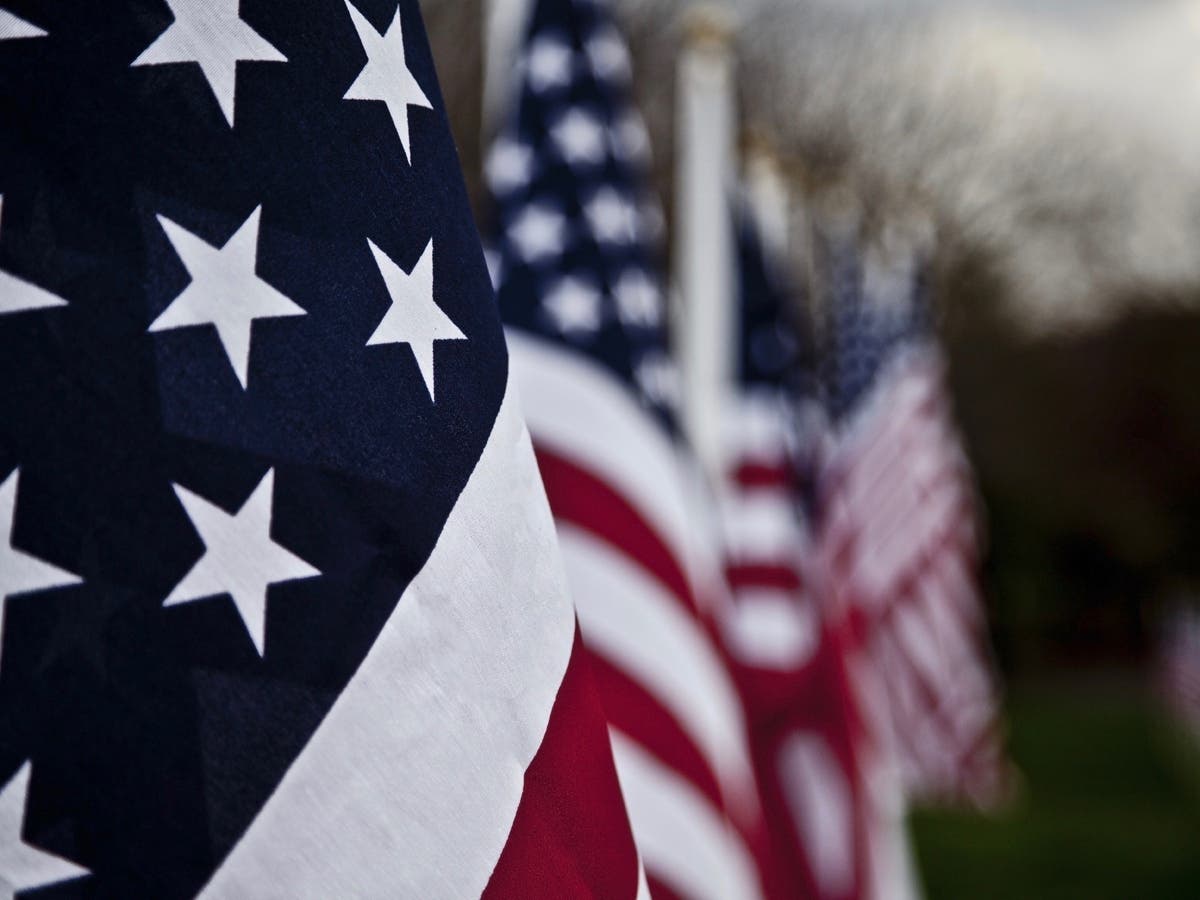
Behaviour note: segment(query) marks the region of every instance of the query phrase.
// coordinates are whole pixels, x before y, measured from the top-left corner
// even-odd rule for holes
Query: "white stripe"
[[[796,514],[796,509],[787,493],[777,490],[745,490],[731,484],[723,493],[721,500],[727,550],[734,563],[765,562],[796,567],[807,542],[807,537]]]
[[[914,598],[924,608],[930,623],[933,642],[937,645],[946,667],[965,669],[978,668],[982,670],[985,666],[981,642],[977,642],[974,630],[966,624],[957,609],[959,599],[946,591],[942,583],[928,573],[924,573],[913,587],[918,593]]]
[[[709,636],[673,596],[643,570],[607,544],[576,527],[559,522],[559,538],[569,584],[578,613],[582,633],[589,647],[628,674],[668,709],[701,750],[729,795],[730,802],[744,807],[754,802],[755,782],[744,737],[745,725],[736,689]],[[752,815],[757,811],[756,804],[745,812]]]
[[[506,842],[522,793],[524,775],[541,742],[573,645],[574,619],[554,542],[553,526],[511,382],[485,448],[428,561],[409,586],[360,667],[260,813],[201,894],[205,898],[472,897],[482,892]]]
[[[849,892],[855,880],[855,847],[853,798],[846,774],[822,737],[814,732],[800,731],[789,734],[780,747],[778,763],[786,801],[793,821],[797,827],[810,868],[822,896],[840,896]]]
[[[898,490],[911,490],[915,487],[923,487],[937,479],[943,468],[950,469],[949,454],[941,452],[940,442],[944,440],[944,431],[926,416],[910,415],[895,408],[885,429],[865,443],[855,461],[844,484],[848,504],[854,509],[872,509]]]
[[[638,867],[638,884],[636,896],[636,900],[652,900],[644,865],[639,856]]]
[[[790,399],[785,392],[772,388],[752,388],[741,390],[727,406],[727,416],[724,428],[727,451],[726,457],[735,464],[741,459],[770,464],[786,463],[794,447],[794,417],[791,411]]]
[[[901,656],[911,667],[919,678],[932,687],[938,686],[950,673],[946,670],[946,660],[929,616],[930,608],[916,597],[904,597],[895,604],[892,611],[889,631],[894,638]],[[939,694],[943,696],[954,687],[944,683]]]
[[[694,900],[736,900],[762,897],[753,862],[745,846],[729,824],[691,784],[669,769],[620,732],[610,729],[616,767],[637,842],[648,870],[677,893]]]
[[[696,458],[680,453],[680,476],[686,496],[687,510],[687,555],[684,569],[689,573],[696,602],[702,615],[712,618],[728,605],[730,601],[724,570],[725,563],[717,499],[703,470]]]
[[[898,437],[889,448],[885,466],[870,480],[862,468],[855,468],[855,476],[847,480],[847,502],[851,510],[879,520],[877,528],[881,535],[905,528],[904,519],[934,491],[952,494],[956,499],[962,492],[956,480],[944,477],[954,471],[948,462],[949,457],[936,442],[944,438],[944,432],[913,428]]]
[[[681,474],[683,467],[678,449],[662,426],[640,406],[630,391],[616,378],[578,354],[562,351],[517,329],[506,330],[511,366],[516,375],[529,428],[538,443],[586,468],[623,496],[638,510],[681,563],[689,558],[689,521],[686,489]]]
[[[744,588],[736,591],[736,601],[721,613],[722,634],[730,651],[739,661],[759,668],[786,671],[801,667],[810,660],[817,647],[819,628],[816,605],[810,597],[794,592],[769,588]]]
[[[883,602],[895,589],[896,584],[923,562],[961,515],[965,515],[961,502],[961,495],[946,482],[942,488],[922,496],[911,490],[898,502],[886,502],[880,495],[872,505],[863,504],[859,512],[840,504],[834,505],[841,529],[850,530],[852,525],[858,525],[857,551],[852,561],[854,577],[871,602]]]
[[[938,422],[938,417],[923,410],[928,394],[933,392],[934,386],[922,380],[918,371],[900,373],[894,380],[880,385],[873,393],[869,415],[865,412],[856,417],[851,425],[836,437],[836,445],[827,462],[831,472],[856,484],[859,491],[895,481],[896,458],[914,433],[919,437],[930,432],[938,433],[945,430]],[[937,440],[926,438],[926,444]]]
[[[506,334],[510,352],[510,363],[520,386],[526,418],[536,443],[580,465],[613,489],[643,517],[684,572],[701,612],[721,607],[725,587],[722,572],[721,534],[706,476],[695,457],[674,442],[658,420],[642,407],[626,384],[593,362],[515,329],[507,329]]]

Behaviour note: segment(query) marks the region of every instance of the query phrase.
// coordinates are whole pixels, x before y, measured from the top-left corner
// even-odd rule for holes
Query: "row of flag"
[[[534,2],[511,100],[485,167],[494,206],[487,233],[498,301],[580,622],[612,736],[617,769],[654,896],[900,897],[913,890],[901,836],[903,798],[992,804],[1004,792],[1006,772],[975,572],[978,541],[971,479],[944,395],[942,364],[932,338],[923,261],[914,247],[883,259],[863,253],[855,230],[832,228],[823,233],[830,313],[822,362],[798,297],[766,246],[752,205],[731,198],[729,228],[737,237],[736,388],[724,408],[726,472],[706,484],[678,424],[679,380],[668,349],[657,239],[662,218],[648,192],[648,139],[630,99],[632,68],[627,50],[603,3]]]
[[[480,246],[416,0],[130,0],[104,5],[3,0],[0,46],[0,613],[0,897],[431,897],[884,898],[905,896],[897,797],[991,799],[1003,788],[1004,767],[975,575],[977,538],[970,476],[949,416],[919,263],[877,271],[852,233],[825,235],[830,302],[821,378],[812,332],[749,208],[731,198],[729,227],[738,244],[736,384],[726,412],[728,466],[715,477],[700,466],[681,432],[659,249],[664,219],[648,186],[649,137],[629,97],[634,68],[617,25],[597,0],[538,0],[530,14],[507,111],[485,165],[493,205]]]

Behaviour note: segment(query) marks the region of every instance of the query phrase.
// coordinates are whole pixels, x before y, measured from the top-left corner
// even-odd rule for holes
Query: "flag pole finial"
[[[727,3],[701,3],[687,12],[683,20],[685,41],[692,48],[701,49],[707,47],[722,50],[732,42],[736,29],[736,21],[734,13]]]

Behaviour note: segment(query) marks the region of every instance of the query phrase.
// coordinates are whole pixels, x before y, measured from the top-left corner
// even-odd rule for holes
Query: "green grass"
[[[1200,749],[1168,724],[1137,692],[1096,689],[1025,689],[1012,692],[1007,713],[1011,731],[1010,748],[1025,782],[1014,807],[993,817],[938,811],[918,811],[910,818],[916,853],[928,900],[1028,900],[1072,898],[1083,900],[1136,900],[1140,898],[1200,898]]]

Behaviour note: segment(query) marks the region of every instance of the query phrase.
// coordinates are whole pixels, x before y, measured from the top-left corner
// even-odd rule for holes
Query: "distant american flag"
[[[0,12],[0,521],[0,896],[77,897],[630,897],[645,892],[597,698],[583,662],[548,508],[510,379],[505,344],[415,0],[20,2]]]
[[[1170,611],[1163,621],[1156,649],[1155,672],[1159,688],[1170,712],[1200,739],[1200,610],[1182,603]]]
[[[812,341],[800,324],[802,299],[788,291],[787,280],[760,239],[751,210],[739,216],[738,243],[739,285],[736,380],[727,415],[728,475],[721,499],[732,604],[722,617],[723,631],[742,690],[776,865],[776,895],[833,898],[862,898],[867,851],[858,741],[862,728],[841,656],[842,645],[825,620],[811,508],[805,502],[823,435]]]
[[[487,175],[495,201],[492,266],[523,401],[554,514],[583,633],[607,710],[620,778],[652,889],[661,897],[750,898],[760,894],[752,837],[761,820],[738,696],[712,627],[708,598],[720,583],[717,570],[709,583],[699,572],[695,547],[702,524],[694,518],[689,492],[690,463],[677,442],[672,413],[676,377],[665,347],[663,297],[655,263],[660,214],[645,191],[647,135],[628,97],[631,76],[628,53],[602,2],[543,0],[536,2],[516,71],[514,106],[487,159]]]
[[[853,236],[843,232],[832,237],[831,400],[836,421],[834,442],[822,475],[823,541],[835,607],[851,616],[876,688],[875,715],[909,796],[988,804],[1002,791],[1006,769],[1001,748],[995,686],[986,646],[986,626],[977,584],[978,549],[975,496],[970,470],[954,427],[944,385],[944,364],[931,336],[921,270],[914,255],[886,264],[873,257],[863,262]]]

